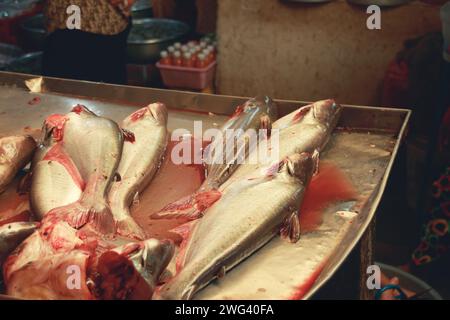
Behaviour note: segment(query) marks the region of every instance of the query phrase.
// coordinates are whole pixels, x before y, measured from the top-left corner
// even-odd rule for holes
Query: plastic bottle
[[[195,66],[197,68],[205,68],[207,66],[206,62],[206,58],[204,54],[203,53],[199,53],[201,54],[198,54],[197,59]]]
[[[195,66],[197,59],[197,52],[195,48],[193,48],[190,50],[191,56],[191,58],[193,62],[194,67]]]
[[[179,42],[175,42],[177,43],[174,43],[173,47],[177,50],[180,50],[181,46],[181,43]]]
[[[200,45],[196,45],[194,48],[196,52],[196,53],[200,53],[202,49]]]
[[[215,61],[216,59],[216,50],[214,46],[213,45],[209,45],[207,48],[210,52],[211,58],[210,56],[211,61]]]
[[[183,55],[183,66],[186,67],[190,68],[194,67],[194,62],[193,64],[192,56],[190,52],[185,52]]]
[[[182,60],[180,51],[175,51],[173,55],[172,62],[173,65],[176,66],[182,66]]]
[[[181,52],[183,53],[188,52],[189,48],[187,45],[182,45],[181,48]]]
[[[202,52],[202,53],[205,57],[205,61],[206,65],[208,65],[213,62],[213,56],[210,50],[208,49],[204,49]]]
[[[161,56],[160,63],[160,64],[165,65],[170,65],[171,63],[171,59],[168,53],[168,52],[163,50],[163,51],[160,52],[160,58]]]
[[[167,49],[169,56],[173,56],[174,51],[175,53],[175,48],[173,46],[169,46]]]
[[[207,47],[207,45],[208,45],[206,41],[200,41],[200,47],[203,49]]]

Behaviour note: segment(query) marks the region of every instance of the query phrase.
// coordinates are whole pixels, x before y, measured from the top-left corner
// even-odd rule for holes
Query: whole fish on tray
[[[263,138],[270,137],[272,123],[277,119],[277,107],[270,97],[265,96],[252,98],[236,108],[235,112],[225,124],[220,128],[220,133],[205,149],[203,155],[203,159],[206,170],[207,176],[202,185],[196,193],[169,204],[158,212],[152,215],[153,218],[178,218],[183,217],[191,220],[201,217],[204,211],[220,198],[221,194],[217,189],[230,177],[239,165],[239,157],[244,156],[253,150],[256,147],[250,143],[249,132],[252,131],[258,135],[263,134]],[[231,161],[227,161],[227,152],[231,152]]]
[[[263,245],[281,229],[281,234],[292,242],[296,242],[300,236],[300,227],[298,213],[306,186],[318,166],[319,152],[323,150],[340,116],[341,107],[332,100],[323,100],[302,108],[275,122],[273,127],[279,128],[279,160],[271,165],[246,163],[240,165],[230,178],[219,188],[224,195],[208,210],[203,218],[177,230],[184,238],[177,261],[179,273],[163,287],[158,296],[163,299],[190,299],[199,290],[247,257]],[[261,142],[259,148],[270,148],[273,144],[272,138]]]
[[[12,136],[0,138],[0,194],[4,191],[8,184],[13,180],[16,175],[31,159],[36,146],[36,142],[32,137],[26,136]]]
[[[264,174],[257,176],[250,176],[231,185],[225,195],[211,207],[203,218],[194,222],[191,230],[182,232],[186,238],[186,242],[182,247],[178,262],[179,273],[159,290],[158,297],[162,299],[191,299],[195,293],[217,277],[223,276],[225,272],[242,261],[262,246],[281,230],[283,235],[296,241],[300,235],[297,213],[306,187],[314,171],[314,160],[310,154],[303,153],[293,155],[271,168]]]
[[[168,140],[167,123],[168,116],[166,106],[160,103],[154,103],[133,113],[124,120],[121,126],[125,133],[125,140],[121,158],[117,171],[115,181],[112,182],[108,197],[110,207],[117,224],[117,232],[122,235],[133,238],[141,239],[145,239],[145,233],[130,215],[129,209],[134,199],[138,197],[140,192],[149,184],[159,167],[167,145]]]
[[[295,111],[275,121],[273,125],[273,129],[279,129],[278,142],[278,158],[274,159],[275,162],[279,161],[288,156],[295,153],[307,152],[318,156],[328,141],[339,119],[342,109],[334,100],[328,99],[315,102],[309,105],[302,107]],[[239,166],[232,176],[226,182],[222,184],[219,190],[223,192],[233,181],[238,180],[252,172],[265,167],[264,162],[257,162],[253,163],[245,163]],[[261,141],[255,153],[261,150],[270,150],[273,143],[270,139]]]
[[[114,220],[107,201],[107,192],[116,172],[122,154],[123,140],[122,132],[114,121],[97,116],[85,107],[78,104],[71,112],[59,119],[59,124],[53,134],[61,141],[51,148],[43,160],[56,161],[63,165],[70,175],[75,183],[82,187],[82,193],[78,201],[52,210],[63,216],[74,228],[80,228],[90,222],[99,230],[105,233],[114,233],[116,228]],[[58,173],[62,172],[61,168],[51,170]]]

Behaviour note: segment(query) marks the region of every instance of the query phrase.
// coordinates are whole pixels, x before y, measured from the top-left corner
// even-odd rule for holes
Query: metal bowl
[[[26,19],[20,24],[21,34],[21,41],[26,48],[34,50],[42,50],[44,44],[44,40],[46,36],[45,19],[43,14],[39,14]]]
[[[132,7],[131,11],[131,15],[133,19],[136,19],[149,18],[153,17],[153,13],[152,4],[151,0],[139,0],[135,2],[135,3]]]
[[[156,62],[159,58],[160,51],[165,49],[175,42],[180,41],[189,33],[190,29],[188,25],[179,21],[167,19],[147,18],[133,20],[133,24],[128,39],[127,51],[129,62],[137,64],[147,64]]]

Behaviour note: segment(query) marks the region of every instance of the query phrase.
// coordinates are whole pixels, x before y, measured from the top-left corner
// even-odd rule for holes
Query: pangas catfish
[[[327,143],[339,119],[342,109],[340,105],[336,104],[334,100],[328,98],[300,108],[274,122],[272,130],[274,134],[271,139],[261,141],[257,149],[252,152],[249,157],[257,160],[252,162],[248,161],[240,165],[230,178],[226,182],[222,184],[219,190],[223,192],[232,182],[238,180],[252,172],[263,168],[269,163],[273,162],[275,163],[294,153],[307,152],[318,156]],[[260,154],[266,154],[266,158],[260,158]]]
[[[150,239],[142,242],[123,244],[126,239],[106,239],[96,232],[89,223],[79,230],[73,228],[57,214],[51,212],[46,214],[38,230],[25,240],[8,258],[4,264],[3,271],[7,294],[13,297],[31,299],[147,299],[151,298],[160,276],[165,269],[173,254],[173,246],[172,242]]]
[[[236,108],[235,112],[230,118],[222,127],[211,143],[206,147],[203,153],[203,160],[206,170],[206,178],[199,190],[194,194],[183,198],[166,206],[151,217],[155,218],[186,218],[191,220],[201,217],[204,211],[220,198],[221,193],[216,189],[229,178],[244,159],[256,146],[259,139],[266,139],[270,136],[272,124],[277,118],[277,106],[270,97],[265,96],[252,98]]]
[[[300,232],[297,213],[306,187],[314,171],[313,157],[309,153],[292,154],[275,166],[270,166],[265,173],[257,175],[251,175],[230,185],[226,194],[210,208],[205,216],[199,220],[192,223],[190,232],[183,232],[186,238],[181,250],[178,262],[179,273],[162,287],[157,294],[159,299],[191,299],[195,293],[214,279],[223,275],[228,270],[239,263],[262,246],[281,230],[282,235],[288,237],[293,241],[299,240]]]
[[[8,184],[13,180],[16,175],[31,159],[36,147],[36,143],[34,139],[28,136],[12,136],[8,137],[0,138],[0,194],[4,191]]]
[[[117,232],[122,235],[127,237],[141,239],[145,239],[145,233],[138,225],[130,215],[129,209],[133,201],[139,194],[150,182],[159,167],[166,148],[168,139],[167,126],[167,122],[168,116],[166,108],[162,103],[154,103],[131,114],[122,122],[122,128],[125,133],[125,140],[121,159],[117,171],[116,178],[111,185],[111,188],[108,194],[108,199],[112,212],[117,224]]]
[[[87,223],[91,223],[100,231],[104,233],[115,233],[115,223],[107,201],[107,191],[113,179],[121,157],[123,145],[123,135],[117,124],[113,121],[96,115],[82,105],[77,105],[67,116],[63,127],[61,144],[63,152],[67,154],[66,158],[73,162],[85,184],[83,192],[79,200],[73,204],[53,209],[65,216],[70,225],[76,228],[80,228]]]
[[[48,117],[45,121],[42,130],[42,136],[37,150],[33,158],[31,169],[32,170],[31,181],[30,204],[34,214],[39,220],[43,218],[46,213],[55,208],[67,205],[76,202],[81,196],[84,186],[84,182],[75,165],[64,150],[62,146],[62,132],[64,124],[67,119],[65,115],[59,115],[55,114]]]

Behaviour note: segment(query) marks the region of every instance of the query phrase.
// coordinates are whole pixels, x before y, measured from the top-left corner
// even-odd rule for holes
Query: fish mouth
[[[326,123],[330,126],[334,126],[336,124],[333,122],[337,121],[337,116],[341,111],[342,107],[338,104],[332,99],[328,99],[326,100],[322,100],[314,103],[312,109],[314,117],[315,118],[320,121]]]

